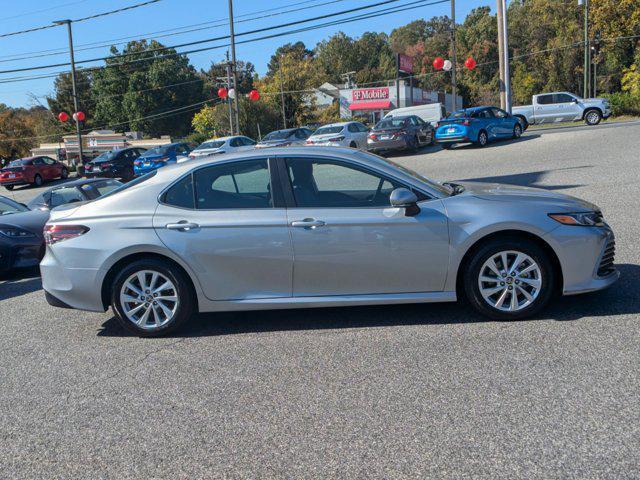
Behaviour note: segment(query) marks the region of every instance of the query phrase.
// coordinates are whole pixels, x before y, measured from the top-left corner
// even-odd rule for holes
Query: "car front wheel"
[[[467,296],[472,306],[480,313],[490,318],[500,320],[516,320],[531,316],[547,305],[552,295],[554,285],[553,268],[548,255],[542,248],[532,241],[521,238],[494,240],[489,242],[476,251],[469,263],[464,275],[464,285]]]
[[[520,138],[522,134],[522,128],[520,124],[521,123],[516,123],[513,130],[513,138],[516,139]]]
[[[480,131],[478,135],[477,144],[478,145],[481,147],[482,147],[486,146],[488,142],[488,138],[487,133],[483,130],[484,131]]]
[[[120,324],[126,329],[140,336],[147,337],[160,336],[176,330],[186,322],[192,315],[195,302],[190,283],[182,271],[169,263],[158,259],[143,259],[127,265],[116,277],[111,289],[111,305]]]
[[[585,118],[585,123],[588,125],[596,125],[600,123],[602,119],[602,114],[597,110],[589,110],[585,115],[584,120]]]

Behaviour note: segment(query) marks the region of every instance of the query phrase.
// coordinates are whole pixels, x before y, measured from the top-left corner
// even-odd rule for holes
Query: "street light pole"
[[[71,68],[72,92],[74,107],[74,113],[79,111],[77,92],[76,71],[75,66],[73,40],[71,21],[67,19],[53,22],[58,25],[67,25]],[[81,165],[83,162],[83,151],[82,138],[80,126],[80,122],[74,114],[75,120],[77,137],[79,152],[79,161]]]
[[[280,58],[279,68],[280,84],[281,103],[283,122],[283,128],[286,129],[287,127],[286,117],[285,104],[284,90],[283,79],[283,65],[282,65],[284,58],[284,54],[282,54]]]
[[[510,71],[509,60],[507,17],[507,9],[506,0],[497,0],[498,45],[499,47],[500,71],[500,96],[501,108],[510,113],[512,104],[511,97]]]
[[[230,133],[232,136],[234,133],[234,124],[233,117],[234,113],[233,112],[232,101],[227,95],[228,111],[229,115]],[[226,71],[227,75],[226,80],[226,84],[227,92],[230,87],[231,83],[231,64],[229,61],[229,52],[227,49],[226,56]]]
[[[451,0],[451,24],[452,46],[452,56],[451,60],[452,64],[451,74],[452,90],[452,112],[455,112],[457,109],[457,93],[456,70],[456,44],[455,31],[456,27],[455,12],[455,0]]]
[[[234,20],[233,13],[233,0],[228,0],[230,33],[231,53],[233,80],[233,87],[235,94],[235,98],[233,99],[234,105],[236,134],[240,134],[239,111],[238,101],[239,95],[237,87],[237,70],[235,46]]]
[[[584,61],[583,88],[583,98],[589,98],[590,94],[590,68],[591,62],[590,55],[589,28],[589,0],[579,0],[578,4],[584,6]]]

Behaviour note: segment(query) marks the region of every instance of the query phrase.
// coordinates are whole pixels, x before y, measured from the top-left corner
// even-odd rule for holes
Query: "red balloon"
[[[254,89],[249,92],[249,99],[252,101],[256,101],[260,99],[260,93],[256,90]]]
[[[66,122],[69,118],[68,114],[65,112],[60,112],[58,116],[59,121],[64,122]]]
[[[84,112],[80,111],[75,113],[74,112],[73,119],[77,121],[84,121],[86,117],[85,116]]]
[[[465,60],[464,64],[467,69],[472,70],[476,67],[477,64],[475,60],[471,57],[470,57]]]
[[[433,61],[433,66],[436,70],[440,70],[443,68],[444,64],[444,59],[441,57],[436,57]]]
[[[228,94],[228,90],[226,88],[222,87],[218,89],[217,93],[218,97],[222,98],[223,99],[227,98]]]

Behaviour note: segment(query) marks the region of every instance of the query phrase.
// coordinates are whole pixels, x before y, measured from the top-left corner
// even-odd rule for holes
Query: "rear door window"
[[[51,192],[50,197],[49,204],[51,208],[70,203],[76,202],[80,202],[85,200],[85,198],[78,188],[74,187],[64,187],[62,188],[56,189]]]

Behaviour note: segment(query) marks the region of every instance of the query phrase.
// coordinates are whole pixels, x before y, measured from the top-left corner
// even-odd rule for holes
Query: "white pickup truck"
[[[596,125],[611,115],[609,100],[603,98],[585,99],[567,92],[553,92],[533,96],[533,104],[525,106],[516,106],[512,108],[512,114],[520,119],[524,128],[531,124],[541,124],[574,121],[583,121],[588,125]]]

